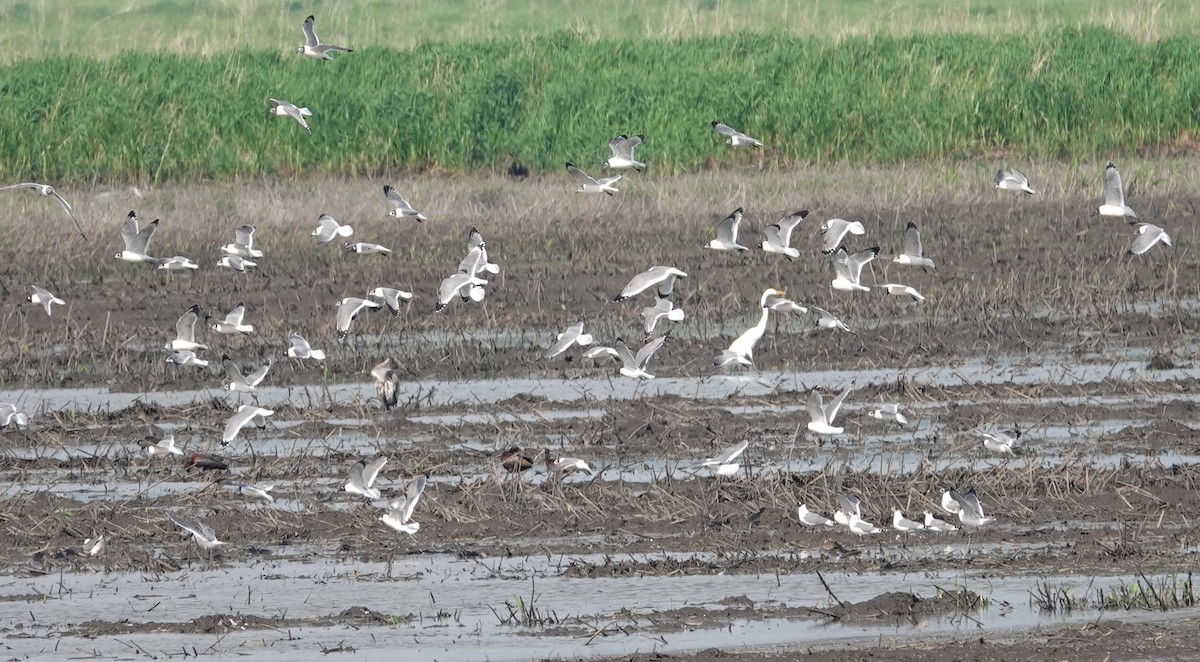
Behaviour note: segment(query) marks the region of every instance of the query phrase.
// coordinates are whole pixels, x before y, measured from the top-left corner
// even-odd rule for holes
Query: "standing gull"
[[[958,528],[938,518],[928,511],[924,511],[924,524],[926,529],[931,531],[940,532],[954,531]]]
[[[764,229],[764,239],[761,244],[763,252],[782,254],[790,260],[799,256],[799,250],[790,246],[792,232],[797,225],[807,217],[809,210],[803,210],[790,214]]]
[[[578,168],[575,164],[568,162],[566,166],[567,171],[573,175],[581,181],[581,185],[577,192],[590,193],[595,193],[602,192],[611,196],[620,190],[612,186],[623,177],[619,175],[608,177],[604,177],[597,179],[590,176]]]
[[[1092,216],[1099,215],[1107,217],[1125,218],[1130,217],[1137,220],[1137,215],[1131,208],[1126,205],[1121,176],[1115,165],[1111,161],[1107,163],[1105,171],[1105,178],[1103,190],[1104,198],[1104,203],[1093,212]]]
[[[645,170],[645,164],[634,159],[633,152],[636,147],[644,142],[645,136],[640,134],[632,137],[622,134],[608,142],[612,155],[604,165],[604,169],[625,169],[632,168],[638,171]]]
[[[298,48],[297,52],[314,58],[332,61],[334,58],[330,56],[329,52],[353,52],[352,49],[320,42],[314,30],[315,16],[309,15],[301,26],[306,42]]]
[[[806,526],[835,526],[834,521],[819,514],[809,511],[806,504],[799,504],[798,511],[799,521]]]
[[[740,224],[743,217],[743,210],[740,206],[716,226],[717,238],[710,241],[708,248],[721,251],[742,252],[750,249],[737,243],[737,238]]]
[[[305,118],[312,115],[308,108],[304,107],[298,107],[287,101],[276,99],[269,99],[270,107],[269,116],[289,116],[296,120],[304,129],[307,133],[311,134],[311,130]]]
[[[903,245],[902,253],[894,258],[893,262],[907,265],[920,266],[924,268],[935,268],[934,262],[930,259],[924,257],[922,240],[916,224],[910,221],[907,225]]]
[[[67,213],[77,230],[85,240],[87,237],[82,228],[78,217],[71,206],[52,186],[33,182],[28,182],[0,187],[0,191],[10,190],[25,189],[32,190],[44,197],[52,197],[57,200]]]
[[[419,523],[411,521],[412,514],[427,484],[427,476],[419,475],[409,483],[404,499],[396,499],[389,502],[387,511],[379,518],[384,524],[397,531],[411,535],[416,533],[420,527]]]
[[[627,377],[646,380],[653,379],[654,375],[648,373],[646,369],[650,360],[666,341],[667,336],[661,336],[648,342],[639,349],[635,356],[623,340],[618,338],[613,347],[595,347],[584,353],[583,358],[593,360],[606,357],[613,357],[621,362],[620,374]]]
[[[579,322],[567,328],[564,332],[557,334],[556,341],[544,354],[544,358],[548,360],[553,359],[562,354],[575,345],[584,346],[590,345],[594,339],[592,335],[583,333],[584,323]]]
[[[116,255],[116,258],[124,261],[137,263],[142,262],[157,263],[157,259],[152,257],[147,254],[149,244],[159,225],[159,219],[154,220],[144,228],[139,229],[139,222],[134,211],[130,211],[122,227],[121,232],[122,239],[125,246],[124,250]]]
[[[849,393],[851,389],[846,389],[827,405],[823,405],[823,399],[819,390],[814,388],[811,392],[807,403],[807,407],[810,418],[807,428],[814,433],[828,435],[839,434],[843,433],[843,427],[833,427],[834,421],[845,398]]]
[[[753,138],[734,129],[718,120],[712,120],[711,125],[716,132],[724,137],[727,144],[734,147],[742,146],[759,147],[763,147],[763,143],[757,139]]]
[[[670,296],[673,291],[676,279],[682,277],[687,277],[686,273],[673,267],[663,266],[654,266],[646,271],[639,274],[629,281],[622,291],[612,299],[615,303],[638,294],[653,286],[658,286],[658,294],[661,299]]]
[[[389,217],[404,218],[412,218],[419,222],[429,220],[426,216],[412,207],[405,197],[396,189],[388,185],[383,185],[383,191],[386,199],[392,208],[387,214]]]
[[[37,304],[41,304],[44,308],[48,316],[52,316],[51,306],[54,304],[65,305],[66,302],[49,291],[36,285],[32,285],[34,293],[27,298],[32,303]]]
[[[1029,185],[1027,177],[1020,171],[1015,168],[1011,170],[998,170],[994,179],[996,188],[1005,190],[1022,191],[1028,194],[1034,194],[1035,192]]]
[[[925,525],[921,522],[916,521],[906,518],[900,509],[895,509],[893,515],[892,525],[895,530],[902,532],[908,532],[925,529]]]

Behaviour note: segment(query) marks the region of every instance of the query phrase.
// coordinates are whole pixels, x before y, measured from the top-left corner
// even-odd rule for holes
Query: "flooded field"
[[[0,643],[7,660],[142,659],[188,656],[292,660],[345,659],[708,659],[735,652],[770,659],[778,652],[960,660],[964,645],[988,645],[982,656],[1142,657],[1180,645],[1197,624],[1190,576],[1196,565],[1200,474],[1196,313],[1200,297],[1193,198],[1162,182],[1178,163],[1146,161],[1128,167],[1144,182],[1136,204],[1143,218],[1170,220],[1175,247],[1124,256],[1133,227],[1086,217],[1099,195],[1098,173],[1047,165],[1045,194],[1021,199],[990,190],[989,175],[929,168],[813,174],[830,192],[812,201],[791,198],[796,173],[641,179],[610,201],[574,195],[566,182],[419,178],[406,186],[430,202],[429,223],[405,225],[388,218],[376,181],[212,185],[153,191],[135,202],[140,218],[163,218],[156,242],[203,265],[183,275],[115,261],[124,206],[81,205],[95,242],[43,235],[29,251],[7,242],[0,272],[8,312],[0,321],[0,397],[30,418],[0,431]],[[542,356],[557,334],[579,320],[602,346],[624,337],[636,350],[645,337],[640,313],[654,295],[611,301],[631,277],[657,263],[686,270],[672,297],[687,317],[669,324],[669,340],[648,366],[654,380],[624,378],[612,363]],[[769,286],[842,317],[853,333],[817,327],[815,314],[772,313],[751,367],[717,369],[712,360],[758,318],[758,295]],[[819,253],[819,225],[832,216],[864,221],[868,235],[847,240],[882,252],[863,275],[872,292],[833,292],[831,259]],[[802,257],[708,251],[713,226],[738,205],[747,209],[743,243],[757,247],[762,227],[800,206],[813,212],[792,238]],[[501,265],[482,302],[457,301],[434,314],[437,284],[457,269],[472,224],[486,237],[490,259]],[[946,489],[975,490],[991,522],[947,532],[891,530],[894,509],[916,520],[926,511],[959,525],[940,505]],[[335,330],[336,303],[384,284],[416,292],[398,314],[364,311],[341,341]],[[309,235],[321,210],[356,225],[356,237],[392,245],[391,256],[359,256],[316,245]],[[166,362],[176,321],[194,303],[215,319],[200,322],[206,368]],[[841,493],[862,498],[862,518],[887,530],[867,535],[800,523],[798,505],[832,517]],[[242,223],[256,223],[262,267],[244,274],[210,266]],[[511,447],[586,460],[595,473],[558,476],[542,465],[510,474],[499,457]],[[408,536],[382,524],[384,507],[418,475],[429,477]],[[935,271],[891,263],[909,219],[920,225]],[[814,387],[828,400],[848,390],[832,436],[810,432],[807,402]],[[247,370],[273,357],[274,365],[253,394],[228,392],[222,353]],[[372,500],[343,490],[353,463],[388,456]],[[397,366],[397,408],[384,409],[368,371],[387,355]],[[250,424],[223,446],[226,423],[244,403],[273,410],[262,429]],[[256,331],[236,338],[207,329],[241,300]],[[732,477],[695,466],[743,440],[749,442]],[[52,210],[4,197],[9,217],[61,227]],[[225,545],[203,550],[168,515],[202,520]],[[293,330],[329,354],[323,363],[284,356]],[[987,450],[977,431],[1020,430],[1014,455]],[[37,283],[68,301],[51,315],[25,300]],[[900,281],[923,292],[920,305],[882,294],[877,284]],[[142,446],[171,434],[184,455],[150,455]],[[207,453],[228,467],[214,471],[184,465],[188,454]],[[870,411],[897,403],[908,423],[876,419]],[[84,541],[104,535],[104,549],[91,556]],[[272,485],[269,501],[243,485]]]

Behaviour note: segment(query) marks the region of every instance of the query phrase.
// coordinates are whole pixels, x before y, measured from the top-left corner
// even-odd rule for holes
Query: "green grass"
[[[107,59],[65,55],[0,67],[0,179],[143,181],[325,173],[359,175],[427,168],[481,170],[503,167],[514,159],[536,169],[559,169],[568,159],[595,170],[607,155],[606,140],[621,131],[648,135],[641,154],[655,171],[677,171],[725,163],[780,165],[841,160],[886,162],[1006,154],[1052,158],[1117,157],[1132,150],[1171,146],[1195,130],[1200,102],[1200,39],[1179,37],[1148,43],[1092,27],[1027,36],[984,37],[968,35],[850,38],[835,44],[780,36],[735,35],[670,42],[593,39],[565,32],[538,38],[434,45],[415,51],[364,49],[331,63],[273,53],[240,51],[208,57],[131,53]],[[727,149],[708,125],[716,117],[766,141],[768,149],[761,155]],[[313,109],[311,137],[289,118],[267,117],[267,97],[280,97]]]
[[[572,0],[427,0],[399,3],[386,0],[340,0],[279,3],[247,0],[101,0],[86,2],[19,0],[0,4],[0,61],[67,53],[107,57],[124,51],[227,52],[244,48],[288,52],[300,43],[300,24],[309,12],[318,16],[318,33],[330,41],[357,49],[378,47],[409,48],[433,41],[469,41],[499,37],[547,35],[568,28],[596,36],[671,39],[745,32],[784,32],[807,37],[835,38],[873,34],[900,35],[960,32],[994,35],[1090,25],[1107,27],[1146,41],[1169,36],[1195,34],[1200,20],[1200,8],[1190,2],[1090,2],[1086,0],[1022,1],[978,0],[954,4],[932,0],[824,0],[788,3],[782,0],[611,0],[604,2],[579,2]]]

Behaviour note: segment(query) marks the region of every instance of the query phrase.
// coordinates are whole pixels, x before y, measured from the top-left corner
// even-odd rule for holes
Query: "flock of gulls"
[[[669,330],[655,336],[656,330],[684,320],[686,313],[671,300],[677,281],[689,275],[675,266],[655,265],[633,276],[612,301],[623,302],[651,292],[655,299],[641,311],[648,340],[635,351],[620,338],[600,347],[579,321],[559,333],[542,357],[550,361],[586,347],[580,358],[593,361],[616,360],[622,377],[651,380],[650,364],[656,352],[668,341]],[[862,222],[831,218],[819,225],[819,249],[831,263],[830,289],[850,294],[877,290],[919,306],[926,297],[913,286],[897,282],[867,284],[862,281],[863,269],[881,254],[879,245],[850,248],[847,241],[861,241],[868,231]],[[789,299],[783,289],[764,288],[755,311],[758,320],[711,360],[715,367],[754,366],[754,348],[767,330],[770,314],[812,315],[817,328],[851,333],[849,326],[827,309]],[[455,301],[479,302],[485,299],[489,276],[500,273],[477,227],[469,228],[463,260],[439,285],[435,311],[443,311]],[[579,181],[578,192],[616,195],[625,170],[639,172],[647,167],[634,156],[646,136],[622,134],[607,143],[612,155],[602,166],[605,176],[594,177],[569,161],[565,169]],[[1159,243],[1171,245],[1170,235],[1161,227],[1141,221],[1126,203],[1119,170],[1109,161],[1104,173],[1103,202],[1092,214],[1125,219],[1137,226],[1128,253],[1139,256]],[[197,270],[201,266],[185,256],[154,257],[150,248],[160,220],[143,225],[131,210],[120,231],[123,247],[115,259],[170,271]],[[338,301],[335,324],[338,339],[346,338],[361,311],[385,309],[398,316],[413,292],[381,285],[361,296],[348,296]],[[194,304],[177,319],[174,338],[165,343],[166,361],[177,366],[207,367],[210,361],[201,356],[210,347],[198,339],[199,321],[213,319]],[[541,467],[551,476],[594,473],[583,458],[554,457],[548,448],[530,457],[515,445],[499,455],[498,469],[514,474]],[[410,479],[403,494],[382,504],[380,521],[400,533],[415,534],[421,526],[412,518],[428,480],[424,474]],[[861,500],[853,495],[839,495],[839,508],[830,520],[800,504],[798,514],[801,524],[817,527],[843,525],[856,535],[867,535],[884,530],[862,519]],[[764,228],[757,249],[792,261],[801,257],[801,248],[791,244],[796,230],[810,215],[806,209],[787,214]],[[319,246],[340,243],[346,252],[364,255],[387,255],[391,250],[377,243],[351,240],[355,229],[321,213],[311,234]],[[242,272],[256,267],[265,254],[255,247],[255,225],[233,228],[233,241],[222,247],[217,267]],[[820,391],[813,388],[807,400],[808,430],[816,435],[841,435],[836,419],[850,388],[826,403]],[[974,490],[944,490],[940,507],[968,527],[990,523]],[[352,465],[344,490],[375,503],[384,497],[375,482],[388,461],[384,456]],[[231,392],[254,394],[270,373],[274,358],[246,372],[226,353],[219,359]],[[141,443],[150,456],[183,457],[186,468],[227,470],[221,459],[202,453],[185,453],[171,436]],[[717,224],[707,250],[740,254],[754,249],[740,242],[744,210],[739,207]],[[251,404],[241,404],[225,424],[220,445],[230,445],[247,425],[263,428],[274,411]],[[893,263],[936,271],[934,261],[925,255],[920,229],[909,221]],[[734,476],[749,442],[744,440],[717,456],[685,468],[692,473],[707,470],[717,477]],[[388,357],[370,371],[385,409],[396,406],[399,374]],[[73,206],[50,185],[29,182],[0,187],[0,191],[28,190],[59,203],[81,236],[88,237]],[[170,521],[193,536],[200,548],[211,550],[224,544],[204,522],[172,511]],[[220,336],[255,333],[241,302],[207,327]],[[312,15],[303,22],[304,43],[297,52],[316,59],[333,60],[330,53],[354,51],[322,42],[316,34]],[[383,186],[388,217],[423,222],[428,220],[398,189]],[[891,527],[898,531],[951,531],[957,528],[926,511],[922,521],[911,520],[895,509]],[[976,431],[990,452],[1013,456],[1021,431]],[[270,116],[291,117],[309,134],[313,110],[281,99],[270,99]],[[313,347],[300,332],[292,332],[284,354],[300,361],[324,361],[325,350]],[[763,142],[714,119],[710,127],[732,148],[763,148]],[[994,182],[997,189],[1034,194],[1026,175],[1015,169],[997,171]],[[29,301],[44,308],[47,315],[66,301],[40,285],[33,285]],[[870,411],[869,416],[903,426],[908,422],[897,403],[885,403]],[[0,403],[0,424],[26,427],[29,418],[13,404]],[[272,502],[272,484],[232,484],[238,492]],[[86,540],[83,553],[94,556],[105,550],[104,536]]]

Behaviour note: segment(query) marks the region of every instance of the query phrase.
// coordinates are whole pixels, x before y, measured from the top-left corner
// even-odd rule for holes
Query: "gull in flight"
[[[398,399],[397,385],[399,381],[399,373],[391,367],[392,359],[388,357],[373,368],[370,373],[375,379],[376,390],[386,410],[389,410],[397,405]]]
[[[475,275],[478,275],[482,270],[492,274],[499,274],[499,265],[488,262],[486,245],[481,234],[475,226],[471,226],[468,233],[467,250],[468,248],[468,260],[470,257],[470,253],[479,247],[481,254],[480,263],[476,265]]]
[[[827,405],[823,405],[823,399],[819,390],[814,388],[811,392],[807,403],[807,407],[810,418],[807,428],[814,433],[827,435],[840,434],[844,431],[842,427],[834,427],[833,423],[846,396],[850,393],[851,389],[846,389]]]
[[[359,312],[365,308],[372,309],[378,309],[384,305],[371,300],[353,297],[345,297],[339,303],[336,318],[336,328],[339,341],[348,335],[351,322],[356,318]]]
[[[24,428],[28,426],[28,416],[23,412],[19,411],[15,405],[11,403],[0,403],[0,428],[6,428],[10,425],[14,425],[18,428]]]
[[[221,445],[226,446],[235,440],[242,428],[251,423],[262,430],[267,426],[266,417],[273,415],[275,411],[255,406],[245,404],[240,406],[236,412],[227,422],[223,432]]]
[[[805,504],[800,504],[798,508],[799,521],[806,526],[835,526],[834,521],[819,514],[809,511]]]
[[[401,311],[401,307],[400,300],[411,300],[413,296],[412,292],[405,291],[393,288],[383,287],[376,287],[369,292],[368,296],[378,299],[386,305],[393,315],[399,315]]]
[[[1093,212],[1092,216],[1098,215],[1109,217],[1124,218],[1129,217],[1137,220],[1137,215],[1131,208],[1126,205],[1120,173],[1114,164],[1110,160],[1107,164],[1105,171],[1105,178],[1103,190],[1104,198],[1104,203]]]
[[[982,506],[973,488],[967,492],[961,494],[953,490],[950,491],[951,498],[959,504],[961,508],[958,513],[961,522],[967,526],[978,527],[989,522],[993,521],[994,518],[985,517]]]
[[[367,242],[345,242],[344,247],[347,252],[361,254],[389,254],[393,251],[390,249],[378,244]]]
[[[1149,223],[1140,223],[1137,228],[1137,233],[1132,244],[1127,253],[1133,255],[1142,255],[1155,245],[1160,242],[1168,246],[1172,246],[1172,242],[1171,238],[1163,228]]]
[[[159,225],[159,218],[139,230],[139,222],[134,211],[130,211],[121,229],[121,234],[125,247],[123,251],[117,254],[116,258],[124,261],[137,263],[142,262],[157,263],[157,259],[152,257],[147,254],[149,244]]]
[[[974,434],[982,438],[983,444],[986,449],[996,453],[1007,454],[1015,457],[1016,455],[1014,448],[1023,433],[1019,429],[1014,427],[1011,431],[997,431],[993,433],[989,433],[975,430]]]
[[[568,327],[564,332],[557,334],[556,341],[544,354],[544,358],[548,360],[553,359],[562,354],[575,345],[584,346],[590,345],[594,340],[592,335],[583,333],[584,323],[579,322]]]
[[[909,296],[915,303],[919,303],[925,301],[925,297],[918,292],[915,288],[901,284],[887,283],[878,286],[885,289],[886,293],[895,296]]]
[[[416,533],[420,527],[420,523],[411,521],[412,514],[427,484],[427,476],[419,475],[409,483],[404,499],[396,499],[389,502],[386,512],[379,518],[384,524],[397,531],[411,535]]]
[[[334,58],[330,56],[329,52],[353,52],[352,49],[320,42],[314,30],[315,17],[311,15],[305,19],[302,28],[305,39],[305,43],[299,47],[297,52],[314,58],[332,61]]]
[[[745,331],[731,343],[728,349],[715,358],[713,362],[715,366],[723,366],[733,363],[753,367],[753,349],[764,333],[766,328],[771,307],[767,305],[769,298],[773,296],[782,296],[786,293],[780,290],[766,289],[760,298],[761,315],[757,323]]]
[[[611,196],[620,190],[612,186],[623,177],[618,175],[596,179],[590,176],[578,168],[575,164],[568,162],[566,166],[567,171],[572,174],[581,181],[581,185],[577,192],[590,193],[595,193],[602,192]]]
[[[183,450],[176,445],[176,441],[173,434],[168,434],[162,439],[156,442],[150,439],[145,439],[139,442],[141,447],[145,449],[148,454],[152,456],[157,455],[184,455]]]
[[[852,222],[838,218],[828,220],[822,225],[820,230],[823,238],[822,252],[828,254],[838,250],[842,245],[842,241],[847,234],[860,236],[865,235],[865,226],[860,222],[856,221]]]
[[[736,209],[719,224],[716,229],[717,238],[710,241],[708,248],[721,251],[742,252],[750,249],[737,243],[737,237],[741,221],[743,217],[743,209],[740,207]]]
[[[613,298],[613,302],[618,302],[638,294],[654,286],[658,286],[658,294],[661,299],[671,296],[677,278],[686,277],[686,273],[673,267],[663,266],[654,266],[647,270],[637,275],[629,282],[621,292]]]
[[[943,490],[941,494],[941,506],[943,510],[952,515],[960,513],[962,508],[961,505],[954,495],[955,491],[952,489],[950,490]]]
[[[1035,192],[1029,185],[1027,177],[1020,171],[1015,168],[1011,170],[998,170],[994,179],[996,188],[1007,190],[1022,191],[1028,194],[1034,194]]]
[[[958,527],[956,527],[938,518],[928,511],[924,511],[924,516],[925,514],[924,525],[927,530],[938,532],[945,532],[957,530]]]
[[[238,366],[232,361],[228,355],[222,355],[222,365],[226,374],[230,381],[225,387],[229,391],[248,393],[256,393],[256,387],[263,381],[273,365],[274,358],[269,358],[266,363],[247,375],[243,375]]]
[[[189,366],[204,367],[208,365],[208,361],[200,359],[194,351],[188,350],[180,350],[174,352],[167,357],[166,362],[182,366]]]
[[[213,324],[212,327],[216,332],[223,334],[233,334],[237,333],[248,334],[253,333],[254,329],[253,325],[244,324],[245,307],[243,302],[239,302],[225,317],[223,320]]]
[[[275,484],[256,485],[252,485],[241,483],[231,485],[241,494],[248,495],[265,500],[269,502],[274,502],[274,498],[270,493]]]
[[[799,250],[790,246],[791,236],[795,227],[808,216],[808,210],[802,210],[786,216],[763,230],[765,237],[760,247],[764,252],[782,254],[790,260],[799,256]]]
[[[702,462],[687,468],[694,471],[707,467],[713,467],[716,476],[731,476],[736,474],[740,467],[736,460],[748,447],[749,441],[747,440],[727,449],[715,458],[707,458]]]
[[[467,254],[460,263],[458,269],[459,273],[480,277],[484,273],[499,273],[499,266],[488,262],[486,246],[482,243],[470,248]],[[472,285],[470,290],[471,298],[478,296],[478,300],[483,299],[483,292],[475,294],[474,290],[483,288]]]
[[[178,320],[176,324],[176,331],[177,337],[166,345],[164,349],[175,351],[183,350],[192,351],[208,349],[207,345],[196,342],[195,337],[195,328],[201,312],[199,304],[194,304]]]
[[[247,268],[256,267],[258,263],[233,255],[224,255],[218,262],[216,266],[229,268],[239,272],[245,272]]]
[[[44,308],[48,316],[52,316],[51,306],[54,304],[65,305],[66,302],[49,291],[33,284],[34,293],[27,298],[30,302],[36,304],[41,304]]]
[[[632,168],[639,172],[645,169],[645,164],[634,159],[633,154],[635,148],[644,142],[645,136],[640,134],[632,137],[622,134],[608,142],[612,155],[604,165],[604,169],[608,170],[625,169]]]
[[[84,239],[88,239],[82,228],[78,217],[72,207],[53,187],[49,185],[31,182],[17,184],[0,187],[0,191],[10,190],[25,189],[32,190],[44,197],[52,197],[57,200],[67,213],[77,230]]]
[[[627,377],[646,380],[653,379],[654,375],[647,373],[646,369],[650,360],[666,341],[667,336],[661,336],[648,342],[639,349],[635,356],[630,349],[622,339],[618,338],[612,347],[601,346],[590,349],[584,353],[583,358],[594,360],[606,357],[612,357],[618,359],[622,364],[620,374]]]
[[[328,214],[323,213],[317,218],[318,227],[310,235],[317,238],[318,245],[326,244],[332,241],[337,237],[342,237],[347,238],[353,235],[354,231],[352,227],[348,224],[344,225],[340,224]]]
[[[544,448],[541,453],[545,457],[544,462],[548,472],[552,474],[556,474],[564,477],[570,475],[577,473],[584,473],[588,475],[592,475],[593,471],[586,461],[578,458],[568,457],[554,459],[549,448]]]
[[[930,259],[924,257],[921,236],[916,224],[910,221],[907,225],[903,245],[902,253],[894,258],[893,262],[907,265],[920,266],[924,269],[935,268],[934,262]]]
[[[292,358],[305,359],[323,360],[327,357],[323,350],[313,349],[307,340],[298,333],[293,332],[289,338],[292,345],[287,351],[287,355]]]
[[[674,304],[671,300],[664,298],[658,298],[654,306],[647,307],[643,308],[642,313],[646,335],[652,334],[657,323],[661,319],[665,318],[669,321],[675,322],[682,321],[685,317],[685,312],[681,309],[674,308]]]
[[[906,425],[908,421],[904,414],[899,411],[899,405],[895,403],[880,404],[879,407],[869,412],[871,417],[881,420],[889,420],[894,421],[901,426]]]
[[[878,254],[880,250],[877,246],[849,255],[844,247],[839,247],[834,256],[835,279],[830,283],[833,289],[843,291],[869,291],[870,287],[859,284],[863,266],[873,260]]]
[[[906,518],[899,509],[895,509],[893,515],[892,525],[895,530],[903,532],[909,532],[926,528],[923,523]]]
[[[379,456],[368,464],[360,461],[353,465],[349,471],[349,478],[344,487],[345,492],[362,496],[369,499],[378,499],[381,495],[380,490],[373,486],[380,472],[389,460],[386,456]]]
[[[172,512],[168,512],[169,519],[177,526],[192,534],[195,540],[200,547],[206,550],[211,550],[228,543],[218,540],[212,528],[196,519],[178,515]]]
[[[199,265],[193,262],[187,257],[178,255],[168,258],[160,258],[156,260],[158,269],[171,271],[174,270],[198,269]]]
[[[269,101],[271,108],[269,112],[269,116],[289,116],[296,120],[304,129],[307,133],[311,134],[311,130],[305,118],[313,115],[307,107],[299,107],[285,100],[271,99]]]
[[[222,252],[229,255],[234,255],[246,259],[259,258],[263,256],[263,252],[253,248],[253,237],[256,230],[256,225],[247,224],[239,227],[235,231],[235,239],[233,243],[227,244],[221,248]]]
[[[387,214],[389,217],[404,218],[412,218],[420,222],[428,220],[428,218],[420,212],[413,208],[406,198],[396,189],[388,185],[383,185],[383,191],[386,199],[392,208]]]
[[[716,132],[725,137],[725,142],[734,147],[742,146],[763,147],[763,143],[757,139],[753,138],[734,129],[718,120],[712,120],[711,125]]]
[[[439,312],[445,309],[457,294],[464,300],[482,301],[486,291],[480,285],[486,285],[488,281],[468,273],[458,272],[444,279],[439,287],[439,294],[438,301],[435,307],[435,312]]]
[[[785,293],[777,291],[775,294],[766,295],[763,299],[764,307],[776,312],[785,312],[808,313],[808,308],[795,302],[784,295]]]
[[[833,329],[840,329],[840,330],[853,333],[845,323],[828,311],[815,305],[810,304],[808,307],[818,314],[818,328]]]

